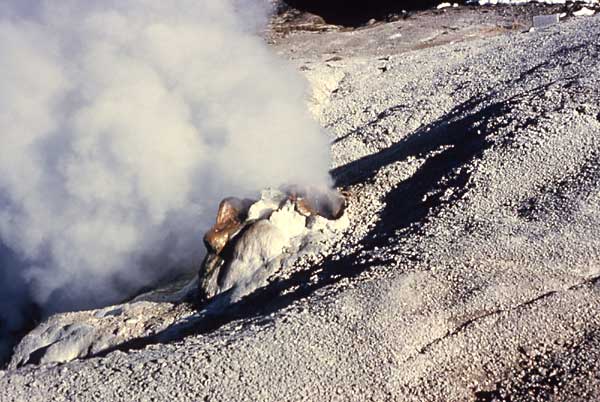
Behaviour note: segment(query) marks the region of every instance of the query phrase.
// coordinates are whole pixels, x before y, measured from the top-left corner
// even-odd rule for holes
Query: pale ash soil
[[[514,34],[441,46],[386,57],[359,55],[328,62],[308,54],[295,60],[321,92],[314,101],[333,140],[334,177],[350,194],[351,230],[322,257],[297,263],[295,268],[222,316],[201,321],[186,335],[167,344],[155,343],[129,345],[133,350],[66,364],[24,368],[0,373],[0,401],[95,400],[273,400],[391,400],[395,401],[528,400],[586,401],[600,399],[600,235],[600,17],[565,22],[544,32]],[[388,37],[372,37],[375,43]]]

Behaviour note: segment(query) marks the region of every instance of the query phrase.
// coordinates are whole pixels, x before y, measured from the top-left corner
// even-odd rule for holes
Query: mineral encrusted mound
[[[204,303],[220,294],[227,294],[228,301],[234,301],[264,285],[269,277],[279,270],[284,259],[297,253],[311,243],[340,231],[347,227],[348,221],[345,215],[345,198],[335,191],[310,191],[297,187],[289,187],[282,190],[263,190],[260,200],[253,202],[231,198],[224,200],[220,205],[215,225],[206,233],[205,240],[207,254],[199,272],[199,301]]]
[[[208,252],[201,271],[199,286],[204,301],[220,293],[226,293],[218,302],[225,306],[263,285],[267,279],[284,265],[288,265],[300,251],[319,250],[324,239],[333,240],[332,235],[347,226],[348,221],[344,213],[344,199],[335,192],[306,193],[294,187],[282,191],[265,190],[258,201],[229,198],[221,202],[215,225],[206,233],[204,240]],[[186,285],[179,283],[138,296],[131,302],[95,310],[56,314],[46,319],[22,339],[15,348],[8,368],[14,369],[29,364],[60,363],[104,354],[134,340],[156,336],[188,320],[197,312],[193,305],[183,302],[193,297],[193,289],[197,286],[193,280]]]
[[[42,364],[68,362],[74,359],[90,357],[106,351],[132,339],[149,336],[160,332],[190,313],[185,304],[159,303],[147,301],[138,301],[94,310],[56,314],[44,321],[22,339],[15,349],[8,368],[14,369],[27,364]]]

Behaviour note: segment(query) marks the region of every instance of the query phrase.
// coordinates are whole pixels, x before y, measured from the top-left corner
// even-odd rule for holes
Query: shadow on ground
[[[356,251],[344,256],[329,256],[320,263],[305,270],[297,272],[284,279],[274,279],[271,283],[236,303],[216,310],[210,306],[222,304],[218,298],[209,306],[196,306],[199,314],[156,335],[132,340],[100,353],[94,356],[103,356],[115,350],[123,351],[141,349],[151,344],[168,343],[181,340],[190,335],[207,334],[235,320],[245,319],[246,325],[261,325],[270,323],[269,315],[311,295],[318,290],[346,278],[352,278],[373,267],[394,263],[384,259],[370,257],[368,264],[363,257],[369,250],[389,244],[389,237],[407,236],[418,234],[426,222],[433,217],[442,206],[460,199],[469,190],[471,173],[468,167],[497,141],[491,138],[498,130],[511,124],[518,130],[538,123],[535,119],[527,118],[521,123],[515,123],[509,116],[514,106],[528,101],[533,96],[540,96],[554,81],[507,98],[493,91],[487,95],[474,97],[461,104],[429,125],[423,126],[405,139],[383,150],[332,170],[332,174],[338,187],[349,187],[355,184],[373,181],[377,172],[387,165],[412,158],[427,158],[421,167],[409,178],[402,182],[385,196],[383,209],[378,222],[356,247]],[[500,139],[499,145],[507,145],[512,140],[511,134]],[[453,191],[450,197],[444,196],[449,188]]]

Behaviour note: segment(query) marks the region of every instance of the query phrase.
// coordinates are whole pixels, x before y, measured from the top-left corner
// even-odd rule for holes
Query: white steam
[[[41,1],[5,0],[0,8],[0,240],[17,258],[5,258],[0,273],[18,274],[26,284],[25,292],[48,311],[84,308],[112,302],[174,268],[199,263],[202,233],[211,225],[219,199],[229,195],[248,196],[265,187],[292,183],[328,186],[328,141],[306,111],[304,82],[293,71],[272,55],[260,38],[249,33],[258,26],[264,5],[230,0],[81,0]],[[10,308],[2,297],[0,311]]]

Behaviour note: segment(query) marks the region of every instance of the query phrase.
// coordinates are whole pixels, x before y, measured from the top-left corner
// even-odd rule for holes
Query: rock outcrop
[[[344,213],[344,199],[333,191],[310,196],[296,189],[285,192],[270,190],[264,191],[260,200],[256,201],[228,198],[221,202],[215,224],[206,234],[204,239],[207,255],[199,275],[199,280],[177,285],[143,294],[128,303],[95,310],[57,314],[49,317],[23,338],[14,351],[8,368],[14,369],[29,364],[59,363],[103,354],[151,337],[178,337],[178,331],[200,313],[190,301],[198,287],[201,302],[214,313],[264,285],[268,279],[286,264],[292,264],[301,251],[318,252],[319,243],[344,229],[349,223]]]
[[[227,292],[229,301],[238,300],[264,284],[267,279],[280,268],[282,255],[298,253],[303,244],[325,233],[343,229],[349,222],[344,217],[344,198],[335,191],[309,192],[292,187],[284,191],[272,190],[263,191],[261,199],[253,203],[243,200],[228,198],[221,203],[215,224],[205,235],[207,254],[199,272],[198,289],[200,302],[205,303],[219,294]]]
[[[32,331],[22,339],[15,349],[9,365],[13,369],[28,364],[41,364],[67,362],[79,358],[89,357],[107,351],[133,339],[154,335],[164,330],[174,323],[193,313],[189,306],[177,303],[163,302],[138,301],[96,310],[57,314],[52,316],[40,324]]]

